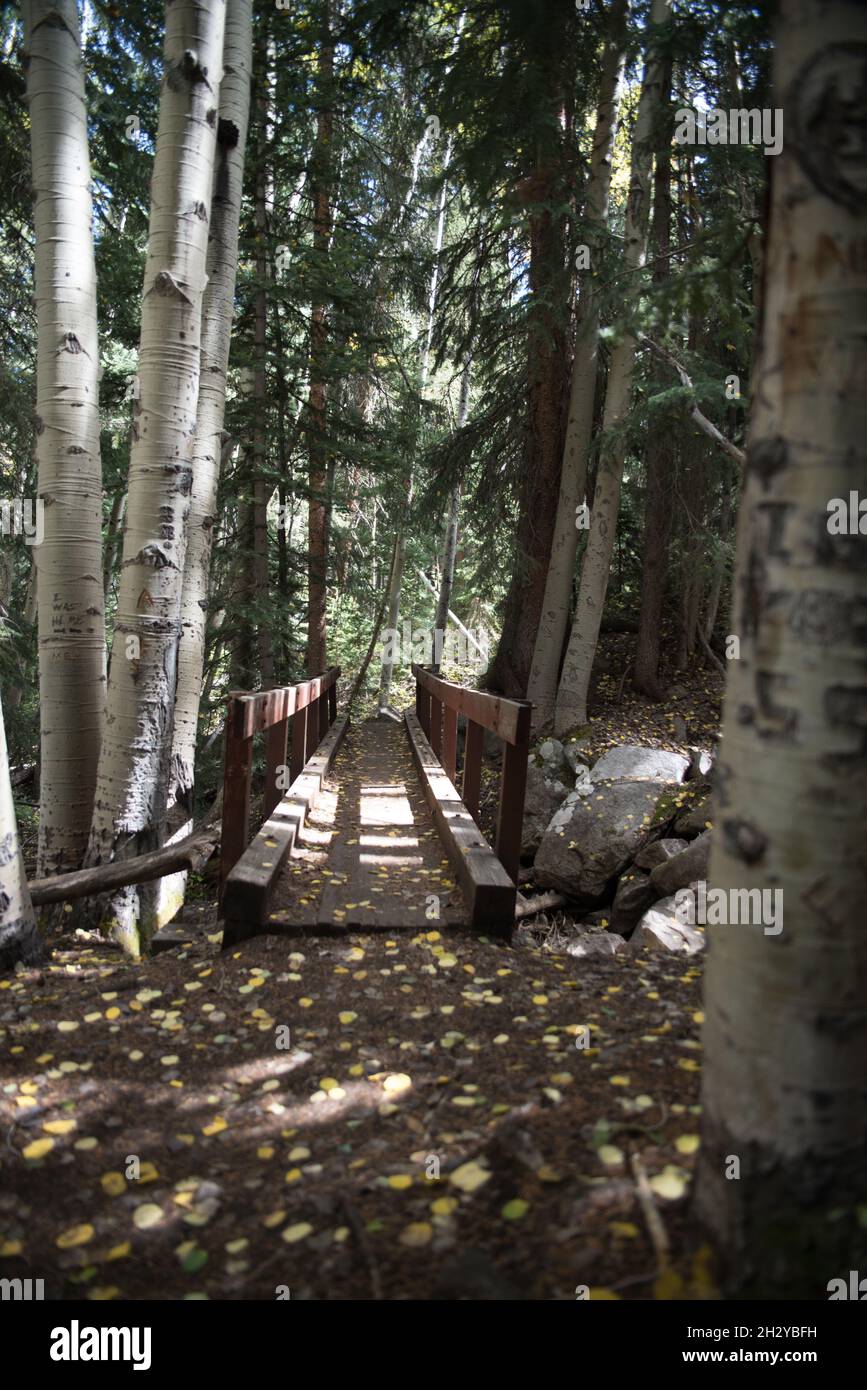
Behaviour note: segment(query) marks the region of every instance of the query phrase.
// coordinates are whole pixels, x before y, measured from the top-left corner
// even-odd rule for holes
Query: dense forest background
[[[684,5],[665,33],[664,88],[652,129],[669,151],[656,173],[657,212],[644,264],[630,264],[624,242],[630,163],[647,29],[645,6],[579,9],[571,4],[418,5],[264,6],[253,24],[253,76],[219,494],[213,526],[204,680],[199,710],[197,780],[205,800],[215,791],[220,755],[218,732],[226,691],[288,681],[308,672],[310,518],[324,511],[327,660],[354,674],[362,663],[388,582],[396,536],[405,552],[398,626],[433,629],[450,507],[459,517],[450,606],[492,656],[488,685],[525,696],[554,525],[569,406],[570,359],[582,294],[599,316],[599,364],[585,495],[592,514],[597,461],[602,444],[623,454],[622,497],[611,559],[605,614],[636,624],[647,605],[640,683],[656,695],[660,650],[669,667],[724,658],[738,467],[689,417],[694,401],[734,444],[742,441],[759,289],[763,150],[749,145],[675,146],[663,134],[678,106],[768,106],[768,25],[754,5]],[[114,630],[139,345],[140,313],[160,79],[161,5],[87,5],[82,35],[93,190],[99,365],[103,577],[107,633]],[[36,304],[20,291],[32,275],[34,243],[20,23],[9,5],[3,14],[3,140],[10,164],[3,185],[3,494],[35,498]],[[8,739],[14,764],[33,762],[38,722],[34,549],[22,537],[3,548],[4,641],[0,647]],[[605,46],[615,41],[626,62],[611,163],[610,216],[600,229],[586,204]],[[617,344],[627,332],[657,336],[689,373],[691,387],[645,346],[638,349],[629,411],[603,433],[606,373]],[[572,509],[578,554],[551,642],[563,645],[589,528]],[[399,661],[390,698],[405,704],[409,664]],[[382,667],[369,665],[364,693],[377,700]],[[451,674],[478,675],[477,652],[467,643],[470,660]]]

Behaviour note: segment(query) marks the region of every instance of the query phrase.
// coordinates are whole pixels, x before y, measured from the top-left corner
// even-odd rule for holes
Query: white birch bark
[[[78,869],[85,853],[95,790],[105,698],[105,644],[101,541],[102,501],[98,387],[99,357],[89,158],[83,69],[76,0],[31,0],[25,7],[25,46],[31,138],[35,234],[35,283],[38,332],[36,422],[37,491],[43,510],[44,539],[38,549],[37,592],[41,738],[41,798],[37,872],[42,876]]]
[[[170,817],[175,807],[183,807],[183,822],[173,829],[172,840],[182,838],[192,831],[197,728],[202,691],[211,561],[223,447],[226,392],[238,258],[238,236],[250,102],[252,57],[252,0],[227,0],[218,132],[207,263],[208,280],[202,306],[201,369],[181,605],[181,619],[170,776],[167,806]],[[187,875],[185,871],[160,880],[157,919],[161,924],[171,919],[183,904]]]
[[[590,257],[590,270],[582,282],[577,309],[577,328],[556,523],[542,609],[526,696],[534,705],[533,728],[549,723],[554,713],[560,658],[568,621],[578,542],[577,510],[585,498],[597,373],[599,310],[591,274],[598,268],[608,216],[611,167],[624,62],[625,28],[628,0],[615,0],[608,19],[608,39],[602,65],[597,118],[593,142],[584,221]]]
[[[636,345],[634,337],[628,332],[613,349],[606,389],[602,446],[577,605],[556,699],[555,732],[561,733],[586,722],[588,692],[606,593],[616,530],[626,446],[622,427],[629,409]],[[654,31],[669,18],[672,0],[652,0],[648,41],[648,52],[634,132],[626,220],[624,260],[626,271],[638,271],[645,261],[650,208],[653,125],[660,99],[665,61],[654,38]]]
[[[35,964],[41,956],[41,943],[37,930],[20,849],[10,775],[8,753],[2,707],[0,703],[0,971],[11,969],[18,963]]]
[[[785,897],[781,933],[766,933],[762,926],[710,925],[705,1006],[702,1142],[697,1191],[698,1212],[718,1238],[734,1296],[827,1299],[829,1280],[867,1271],[867,1232],[855,1213],[867,1199],[865,1078],[867,1074],[867,937],[864,930],[867,800],[866,538],[849,522],[841,535],[829,528],[829,502],[863,490],[867,467],[867,360],[863,351],[867,308],[867,204],[860,151],[867,10],[838,0],[783,0],[776,35],[773,83],[785,116],[785,148],[774,158],[761,344],[753,390],[744,489],[738,525],[733,632],[740,637],[740,658],[729,663],[710,877],[711,887],[726,890],[780,889]],[[739,1160],[739,1180],[731,1180],[729,1155]]]
[[[127,512],[102,752],[87,864],[95,865],[157,849],[163,836],[172,733],[185,546],[199,390],[201,321],[224,35],[225,0],[170,0],[166,7],[165,64],[153,177],[148,249],[143,290],[138,398],[131,450]],[[140,955],[155,927],[153,889],[143,885],[119,890],[91,904],[90,919],[112,930],[129,954]]]
[[[238,234],[250,97],[252,30],[251,0],[227,0],[223,79],[220,89],[218,144],[207,263],[208,281],[202,308],[201,366],[181,610],[181,628],[172,751],[174,796],[188,797],[193,785],[197,726],[205,651],[205,632],[213,532],[217,517],[217,502],[238,255]]]

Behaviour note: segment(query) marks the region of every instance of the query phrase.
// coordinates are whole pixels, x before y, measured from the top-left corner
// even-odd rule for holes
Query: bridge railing
[[[250,802],[254,735],[263,731],[266,736],[266,778],[263,805],[263,819],[267,819],[290,783],[295,781],[337,717],[337,681],[341,673],[340,667],[333,667],[323,674],[295,684],[258,692],[231,692],[227,698],[222,816],[220,881],[221,890],[230,871],[246,849],[250,839]],[[287,749],[290,718],[292,722],[291,750],[287,765]]]
[[[491,730],[504,744],[495,850],[497,857],[516,884],[518,879],[530,736],[532,706],[531,702],[510,700],[445,681],[414,662],[412,670],[416,680],[416,714],[434,753],[452,782],[456,782],[458,715],[464,715],[467,721],[464,751],[461,798],[473,818],[478,822],[484,730]]]

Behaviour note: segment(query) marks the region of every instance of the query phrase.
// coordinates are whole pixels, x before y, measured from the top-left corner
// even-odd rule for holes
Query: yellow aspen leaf
[[[398,1094],[410,1088],[412,1084],[410,1076],[403,1073],[398,1073],[386,1076],[383,1082],[383,1089],[390,1094]]]
[[[441,1197],[434,1200],[431,1204],[431,1212],[437,1216],[449,1216],[459,1205],[458,1199],[450,1197]]]
[[[40,1138],[30,1142],[22,1151],[25,1158],[34,1160],[44,1157],[54,1146],[54,1140],[50,1138]]]
[[[56,1245],[63,1250],[86,1244],[94,1237],[94,1227],[88,1223],[80,1223],[64,1230],[56,1239]]]
[[[103,1174],[99,1180],[103,1189],[109,1196],[117,1196],[123,1193],[126,1189],[126,1180],[123,1174],[117,1171],[110,1171]]]
[[[154,1203],[145,1203],[136,1208],[133,1214],[133,1221],[136,1228],[142,1230],[149,1229],[156,1225],[163,1218],[163,1212],[161,1207]]]
[[[73,1119],[59,1119],[45,1122],[42,1127],[47,1133],[54,1135],[64,1135],[73,1131],[77,1126],[77,1121]]]
[[[312,1233],[313,1227],[308,1223],[302,1222],[291,1225],[282,1232],[282,1239],[288,1243],[296,1243],[304,1239]]]
[[[490,1171],[482,1167],[478,1162],[473,1160],[461,1165],[450,1174],[450,1182],[466,1193],[472,1193],[489,1180],[492,1175]]]

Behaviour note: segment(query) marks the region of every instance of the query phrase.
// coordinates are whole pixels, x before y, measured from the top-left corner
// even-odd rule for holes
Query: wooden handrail
[[[280,801],[287,785],[295,780],[326,734],[337,713],[337,682],[342,668],[332,667],[325,673],[298,683],[258,692],[231,692],[227,698],[220,873],[221,892],[230,871],[246,849],[250,839],[250,797],[252,770],[253,736],[260,732],[266,732],[266,782],[263,803],[264,820]],[[287,747],[290,717],[292,721],[292,738],[288,779],[280,776],[287,765]]]
[[[452,782],[456,780],[458,714],[467,718],[461,797],[470,813],[478,823],[484,729],[494,732],[504,743],[496,843],[496,853],[507,872],[517,885],[531,728],[532,703],[503,698],[446,681],[413,662],[412,671],[416,681],[416,714],[434,753]]]

